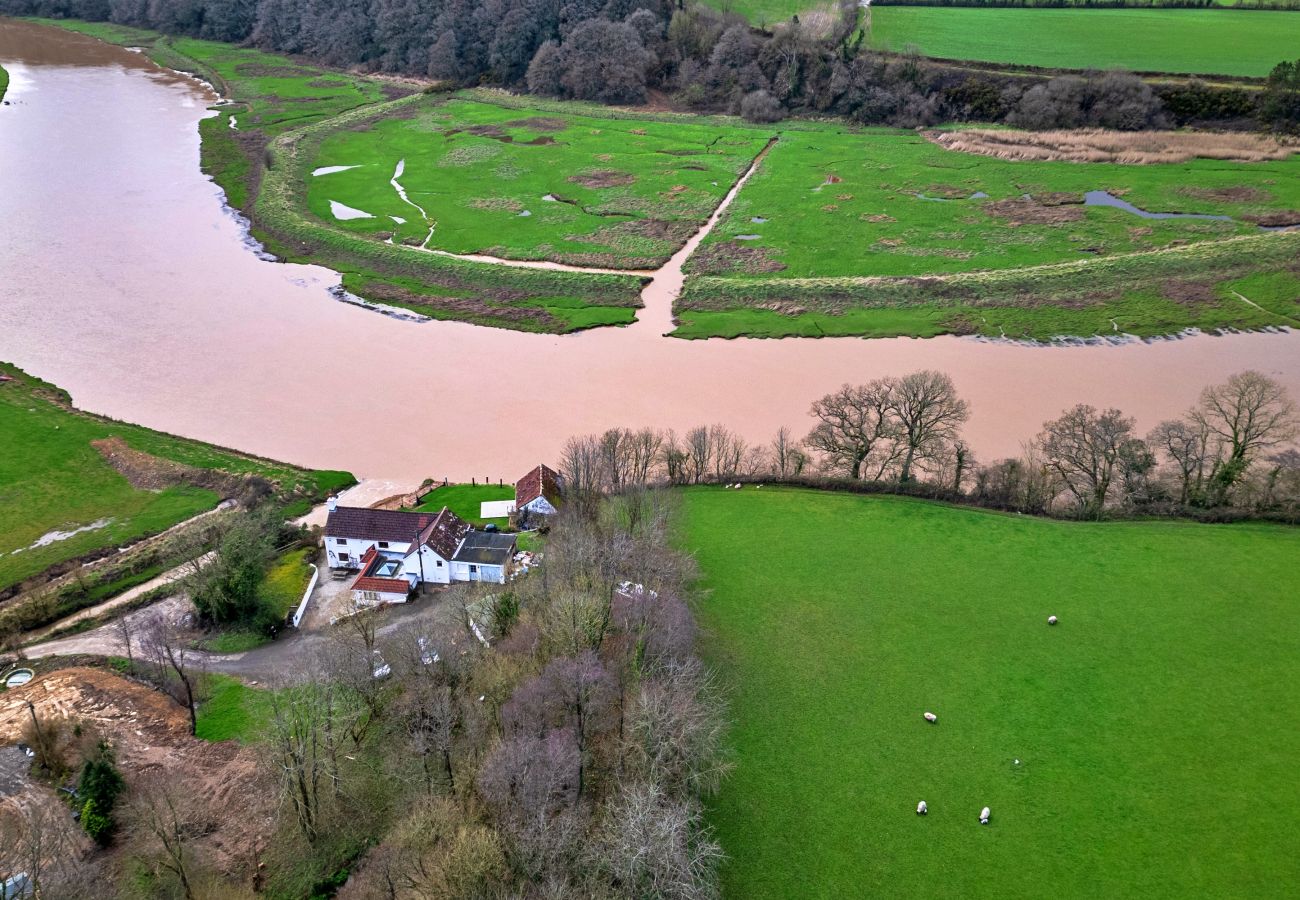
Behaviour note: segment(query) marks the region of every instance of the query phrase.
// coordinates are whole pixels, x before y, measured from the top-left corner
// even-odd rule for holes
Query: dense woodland
[[[684,108],[737,113],[756,121],[774,121],[790,114],[833,114],[864,123],[911,127],[949,121],[1003,122],[1032,128],[1094,126],[1131,130],[1196,123],[1289,130],[1298,122],[1295,81],[1282,78],[1264,93],[1191,81],[1153,86],[1127,73],[1013,74],[942,65],[917,58],[865,50],[855,0],[840,0],[840,14],[807,28],[796,19],[767,29],[754,29],[739,16],[688,0],[343,0],[0,0],[0,13],[106,21],[305,56],[328,65],[441,79],[460,84],[492,84],[549,96],[636,105],[656,95]]]

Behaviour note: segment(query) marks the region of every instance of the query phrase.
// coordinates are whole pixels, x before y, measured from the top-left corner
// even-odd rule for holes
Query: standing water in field
[[[1096,190],[1086,192],[1084,201],[1086,206],[1103,206],[1117,208],[1145,219],[1163,220],[1170,219],[1196,219],[1222,221],[1231,221],[1232,217],[1225,215],[1182,213],[1159,213],[1146,211],[1106,191]]]
[[[0,21],[0,61],[11,73],[10,104],[0,113],[0,357],[70,390],[78,406],[129,421],[284,460],[418,483],[424,477],[516,476],[541,460],[554,460],[567,436],[619,425],[685,428],[721,421],[755,442],[768,440],[781,424],[806,432],[809,402],[842,384],[932,367],[949,373],[974,411],[965,435],[984,461],[1013,453],[1049,419],[1077,402],[1120,407],[1147,428],[1191,405],[1202,385],[1249,367],[1270,373],[1300,396],[1300,333],[1254,334],[1103,346],[1039,347],[958,338],[688,341],[661,337],[671,326],[671,298],[681,285],[681,265],[700,235],[655,277],[636,325],[562,336],[522,333],[452,322],[406,322],[333,300],[340,275],[318,266],[266,263],[244,245],[240,220],[223,210],[221,191],[200,172],[197,123],[214,97],[199,85],[120,48],[39,25]]]

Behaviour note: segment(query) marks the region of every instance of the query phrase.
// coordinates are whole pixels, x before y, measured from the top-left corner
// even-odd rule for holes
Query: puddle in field
[[[964,198],[960,197],[938,197],[930,196],[922,192],[916,192],[912,195],[921,200],[933,202],[955,202],[961,200],[973,200],[986,199],[990,196],[985,192],[981,191],[977,191]],[[1028,199],[1028,195],[1022,195],[1022,199]]]
[[[319,167],[312,171],[312,176],[321,176],[345,171],[359,167],[359,165],[338,165]]]
[[[761,235],[757,234],[741,234],[735,236],[735,240],[748,241],[758,240],[761,239]]]
[[[1137,207],[1105,191],[1088,191],[1085,195],[1085,206],[1103,206],[1117,208],[1146,219],[1193,219],[1223,221],[1232,221],[1232,217],[1225,215],[1185,213],[1166,213],[1150,212]]]
[[[375,216],[367,212],[353,208],[333,200],[330,200],[331,213],[337,220],[350,220],[375,218]]]
[[[529,217],[532,215],[531,211],[526,209],[516,214],[520,217]]]
[[[552,194],[545,194],[541,199],[545,202],[558,202],[558,197]]]
[[[43,535],[31,544],[24,548],[19,548],[12,551],[15,555],[22,552],[43,547],[72,538],[78,534],[102,529],[114,520],[110,517],[106,517],[95,521],[87,525],[81,526],[68,531],[53,530]]]
[[[399,225],[406,224],[407,220],[401,216],[389,215],[390,219]]]
[[[755,224],[764,224],[768,222],[768,219],[760,216],[753,216],[750,221]]]

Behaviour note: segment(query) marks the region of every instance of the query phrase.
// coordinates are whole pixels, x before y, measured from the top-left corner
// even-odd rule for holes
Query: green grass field
[[[210,673],[207,677],[208,698],[198,708],[196,737],[210,741],[237,740],[241,743],[252,743],[265,736],[268,723],[271,717],[271,708],[267,690],[250,687],[235,677]]]
[[[1236,163],[1205,159],[1154,165],[1013,161],[943,149],[919,134],[826,128],[786,131],[686,267],[692,276],[677,304],[680,337],[818,335],[971,333],[1040,339],[1061,335],[1166,334],[1191,326],[1207,330],[1300,324],[1300,286],[1291,270],[1297,236],[1262,232],[1252,219],[1300,208],[1300,154],[1283,161]],[[1124,209],[1082,204],[1089,191],[1107,191],[1145,212],[1227,216],[1230,220],[1145,218]],[[917,281],[917,277],[971,275],[938,283]],[[1154,251],[1184,247],[1167,258]],[[1252,294],[1236,282],[1248,278]]]
[[[0,66],[0,101],[2,101],[7,91],[9,83],[9,75],[3,66]]]
[[[281,494],[320,497],[329,490],[354,482],[348,473],[307,471],[72,410],[66,394],[8,364],[0,363],[0,373],[14,380],[0,381],[0,434],[5,435],[4,452],[0,454],[0,590],[64,561],[102,548],[116,546],[162,530],[215,506],[221,498],[214,491],[182,483],[157,491],[137,490],[90,444],[93,440],[120,437],[131,449],[201,469],[217,469],[232,473],[259,473],[277,482]],[[61,540],[48,538],[53,532],[71,532],[86,529]]]
[[[481,502],[513,500],[515,495],[514,484],[497,485],[489,484],[453,484],[437,488],[430,492],[415,510],[436,512],[446,507],[463,520],[480,527],[490,523],[503,527],[508,526],[508,518],[480,518]]]
[[[909,7],[884,6],[872,10],[871,46],[900,52],[912,46],[929,57],[1055,68],[1092,69],[1123,68],[1132,71],[1263,77],[1280,61],[1294,58],[1300,42],[1300,18],[1291,11],[1156,9],[1052,9]]]
[[[582,265],[625,269],[658,267],[702,224],[771,135],[757,130],[582,114],[532,111],[470,99],[432,99],[361,129],[335,130],[320,143],[313,169],[352,168],[309,176],[307,198],[311,211],[326,222],[338,219],[333,203],[347,206],[342,223],[349,230],[457,253],[483,253],[515,259],[548,259]],[[393,182],[403,186],[404,200]]]
[[[1300,530],[1261,526],[1206,526],[1173,522],[1080,524],[998,514],[901,499],[764,488],[760,490],[691,489],[684,493],[684,544],[698,559],[703,575],[699,610],[708,657],[731,691],[735,770],[709,811],[729,860],[724,869],[725,896],[734,898],[947,897],[1255,897],[1287,895],[1300,880],[1300,844],[1286,814],[1300,802],[1300,781],[1292,777],[1300,738]],[[993,811],[988,828],[976,822],[985,805]],[[923,798],[931,811],[924,819],[913,812]]]

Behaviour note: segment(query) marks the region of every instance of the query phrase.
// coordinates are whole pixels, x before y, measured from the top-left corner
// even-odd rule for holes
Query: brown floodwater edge
[[[967,338],[684,341],[661,336],[671,309],[657,301],[634,326],[560,335],[530,334],[449,322],[407,322],[333,299],[339,275],[321,267],[267,262],[247,245],[243,223],[224,208],[221,191],[199,171],[198,123],[213,98],[199,83],[155,67],[141,55],[57,29],[0,20],[0,61],[11,74],[9,105],[0,107],[0,357],[66,389],[83,409],[274,458],[406,483],[426,477],[511,479],[539,461],[554,459],[567,436],[617,425],[677,428],[721,421],[755,441],[766,441],[780,425],[806,429],[810,401],[842,384],[929,367],[949,372],[974,410],[966,435],[983,460],[1013,453],[1049,418],[1076,401],[1123,408],[1145,428],[1190,406],[1203,385],[1249,367],[1272,374],[1300,398],[1300,333],[1292,331],[1079,346],[1036,346]]]

